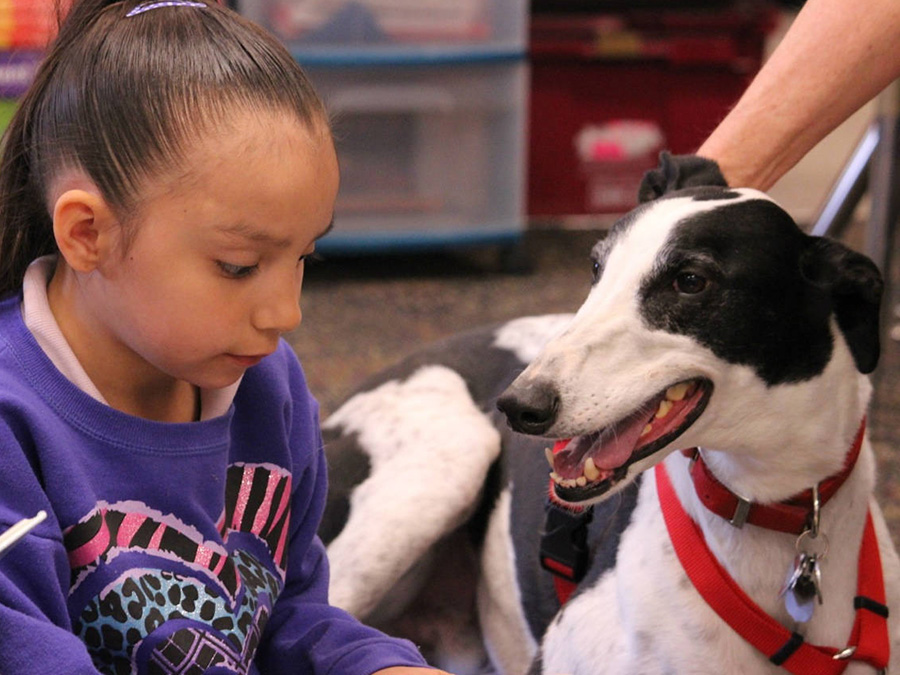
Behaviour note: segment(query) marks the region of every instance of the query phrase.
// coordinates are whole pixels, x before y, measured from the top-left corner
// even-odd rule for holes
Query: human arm
[[[260,670],[268,675],[295,675],[299,673],[362,675],[386,671],[387,675],[404,675],[408,672],[431,671],[412,643],[391,638],[363,624],[345,611],[327,604],[327,564],[324,547],[315,538],[300,566],[288,569],[287,585],[276,603],[261,643],[257,658]]]
[[[698,155],[717,161],[729,185],[767,190],[831,131],[900,75],[900,3],[895,0],[807,0],[783,39],[735,106],[697,151]]]
[[[49,504],[24,454],[19,440],[6,423],[0,420],[0,531],[4,531],[14,523],[41,510],[49,513],[48,518],[15,544],[0,561],[0,662],[4,675],[55,675],[62,673],[77,675],[98,675],[84,644],[72,631],[66,605],[70,571],[62,537]]]
[[[289,552],[284,584],[264,632],[257,659],[260,670],[268,675],[284,675],[300,673],[363,675],[387,670],[389,675],[403,675],[405,668],[417,673],[427,669],[425,661],[411,642],[392,638],[362,623],[345,611],[328,604],[329,568],[324,546],[316,533],[324,507],[327,484],[325,457],[318,425],[318,411],[292,354],[283,353],[293,374],[290,393],[291,411],[286,425],[294,462],[291,471],[293,479],[290,524],[287,540]],[[259,424],[271,426],[279,422],[280,410],[271,422],[254,415]],[[250,400],[262,398],[248,389],[244,394]],[[255,384],[246,378],[241,387]]]

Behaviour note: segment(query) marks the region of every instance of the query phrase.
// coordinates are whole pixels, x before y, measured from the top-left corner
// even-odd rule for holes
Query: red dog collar
[[[768,657],[770,661],[795,675],[838,675],[844,672],[849,660],[863,661],[883,672],[889,660],[890,646],[887,623],[888,609],[885,604],[885,591],[877,539],[870,512],[867,518],[859,555],[857,578],[857,595],[854,600],[855,619],[847,647],[843,650],[806,643],[801,635],[790,631],[766,613],[747,596],[722,566],[708,547],[698,526],[684,510],[669,479],[664,464],[660,463],[654,468],[659,501],[671,542],[684,569],[696,589],[711,608],[746,641]]]
[[[738,496],[721,483],[712,473],[703,460],[698,448],[681,451],[693,460],[690,471],[697,495],[706,508],[739,528],[748,523],[768,529],[798,535],[811,526],[813,511],[813,490],[807,490],[781,502],[770,504],[750,502]],[[851,472],[858,458],[866,426],[867,419],[863,418],[855,440],[845,459],[844,467],[841,471],[822,481],[818,486],[819,506],[823,506],[837,491]]]

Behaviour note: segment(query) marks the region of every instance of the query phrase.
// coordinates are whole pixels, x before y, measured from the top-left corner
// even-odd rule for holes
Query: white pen
[[[24,536],[45,519],[47,515],[45,511],[41,510],[34,517],[23,519],[7,529],[3,534],[0,534],[0,559]]]

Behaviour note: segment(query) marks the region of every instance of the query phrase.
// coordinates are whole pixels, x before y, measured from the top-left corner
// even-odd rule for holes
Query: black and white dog
[[[864,430],[871,388],[866,376],[878,362],[881,277],[870,260],[831,240],[806,236],[783,210],[759,191],[728,188],[713,162],[666,155],[641,186],[642,205],[621,219],[592,252],[595,284],[576,315],[530,317],[456,337],[417,354],[369,382],[324,423],[332,489],[322,530],[332,564],[331,601],[365,620],[420,642],[433,662],[449,671],[591,675],[599,673],[847,673],[900,672],[900,627],[886,616],[900,606],[900,562],[873,494],[874,458]]]

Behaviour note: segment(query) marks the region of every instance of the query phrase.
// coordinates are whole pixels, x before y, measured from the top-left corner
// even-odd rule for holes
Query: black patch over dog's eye
[[[673,285],[676,291],[683,294],[691,295],[700,293],[707,288],[708,284],[707,279],[693,272],[681,272],[675,278]]]

